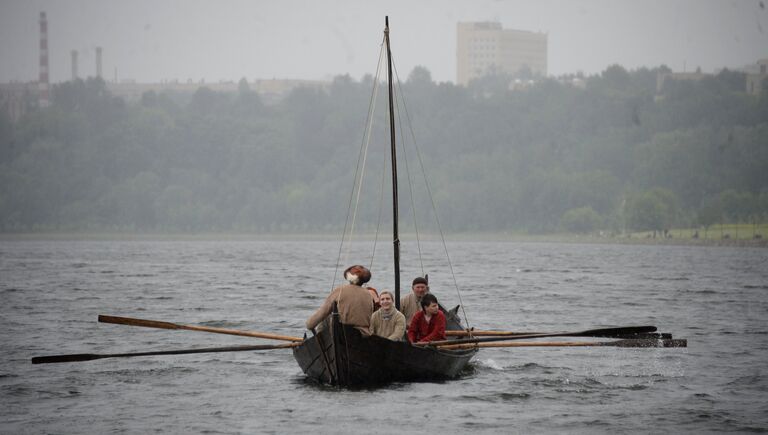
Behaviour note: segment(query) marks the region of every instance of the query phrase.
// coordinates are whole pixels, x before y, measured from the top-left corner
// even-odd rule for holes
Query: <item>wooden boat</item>
[[[324,327],[312,337],[306,339],[293,350],[294,357],[305,374],[311,379],[324,383],[341,386],[353,386],[379,384],[401,381],[420,381],[449,379],[457,377],[477,352],[477,349],[442,350],[434,347],[415,346],[406,341],[393,341],[377,336],[365,336],[357,329],[340,323],[338,313],[333,313],[324,323]],[[395,284],[395,303],[399,310],[400,294],[397,175],[397,159],[396,155],[391,53],[390,49],[388,20],[386,18],[384,36],[387,54],[388,76],[393,204],[393,232]],[[448,330],[463,330],[456,312],[459,306],[446,313]]]
[[[478,349],[442,350],[431,347],[414,346],[406,341],[393,341],[377,336],[365,336],[358,330],[353,327],[341,324],[338,320],[338,314],[334,314],[327,320],[325,328],[293,349],[294,356],[303,371],[309,378],[319,382],[346,387],[383,384],[395,382],[442,380],[456,378],[466,367]]]

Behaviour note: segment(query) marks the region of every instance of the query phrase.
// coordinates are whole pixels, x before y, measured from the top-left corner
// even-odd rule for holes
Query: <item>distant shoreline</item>
[[[340,234],[331,234],[271,233],[267,234],[245,233],[136,233],[104,232],[92,233],[82,232],[39,232],[35,233],[0,233],[0,241],[339,241]],[[539,243],[610,244],[655,245],[677,246],[734,247],[768,248],[768,240],[764,239],[664,238],[631,237],[621,236],[610,237],[604,236],[590,236],[570,234],[556,234],[534,235],[511,233],[453,233],[445,236],[446,241],[451,242],[457,241]],[[421,241],[440,241],[439,235],[420,235]],[[415,240],[415,235],[406,233],[400,236],[402,241]],[[355,240],[373,240],[374,235],[358,235]],[[378,237],[381,242],[390,241],[389,237]]]

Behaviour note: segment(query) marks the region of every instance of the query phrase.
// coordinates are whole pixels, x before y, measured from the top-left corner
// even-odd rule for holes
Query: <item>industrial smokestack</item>
[[[101,78],[102,78],[102,47],[96,47],[96,77]]]
[[[71,53],[71,67],[72,81],[73,81],[77,80],[78,76],[78,51],[76,50],[72,50]]]
[[[40,39],[39,78],[38,84],[39,94],[39,103],[41,107],[46,107],[50,105],[49,84],[49,69],[48,46],[48,30],[46,14],[45,12],[40,12],[39,18],[40,34]]]

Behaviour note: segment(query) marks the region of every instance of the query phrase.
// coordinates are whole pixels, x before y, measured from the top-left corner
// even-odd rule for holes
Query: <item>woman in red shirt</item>
[[[408,329],[408,338],[411,343],[424,343],[439,340],[445,340],[446,318],[444,314],[440,311],[437,299],[433,294],[428,293],[421,299],[420,304],[422,309],[415,314],[412,319]]]

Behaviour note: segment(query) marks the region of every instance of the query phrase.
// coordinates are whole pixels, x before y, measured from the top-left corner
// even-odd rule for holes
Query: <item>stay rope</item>
[[[347,251],[343,258],[348,258],[351,247],[352,234],[354,227],[354,222],[360,195],[359,192],[362,188],[362,172],[364,172],[364,166],[372,129],[373,117],[373,113],[378,92],[378,86],[375,85],[371,94],[365,127],[361,144],[349,199],[347,213],[337,256],[335,270],[331,287],[331,292],[336,286],[336,282],[340,267],[342,263],[342,254],[347,234],[347,229],[350,228],[350,233],[347,245]],[[374,83],[378,84],[382,62],[384,55],[384,46],[382,42],[380,49],[379,58]],[[353,201],[357,196],[357,200],[354,205],[355,213],[352,212],[353,206]]]
[[[361,195],[365,170],[373,127],[373,114],[378,94],[380,76],[385,54],[384,49],[384,42],[382,41],[370,99],[366,122],[354,175],[352,188],[348,203],[347,214],[337,257],[331,292],[336,286],[337,279],[343,258],[345,262],[349,259],[354,232]],[[405,117],[422,174],[426,190],[435,219],[443,248],[466,327],[470,326],[450,256],[431,187],[428,180],[422,154],[417,142],[410,115],[408,111],[399,75],[393,58],[392,63],[396,81],[393,97],[396,101],[397,123],[402,126],[401,111]],[[409,167],[404,129],[400,128],[400,143],[407,176],[411,209],[422,276],[425,274],[423,255],[416,211],[415,197],[413,189],[414,180]],[[372,269],[383,215],[384,192],[387,164],[387,159],[384,159],[379,199],[379,209],[369,269]]]
[[[421,270],[421,276],[425,276],[425,272],[421,247],[420,237],[420,233],[418,229],[418,222],[416,214],[416,210],[415,199],[413,191],[413,187],[414,183],[409,169],[406,145],[402,127],[399,130],[401,138],[400,142],[408,181],[409,195],[414,226],[417,244],[418,257],[420,262]],[[398,125],[403,125],[400,116],[399,104],[396,109],[398,120]],[[399,87],[396,87],[394,92],[401,91]],[[394,68],[394,61],[393,64],[393,69]],[[395,101],[401,101],[396,99]]]
[[[411,119],[401,88],[401,84],[395,63],[393,58],[393,69],[395,74],[397,86],[403,107],[409,129],[421,170],[427,192],[432,208],[449,268],[459,301],[461,310],[465,321],[466,328],[470,328],[470,324],[465,310],[455,273],[452,264],[445,239],[444,232],[440,223],[436,205],[428,179],[426,175],[426,171],[420,149],[417,142]]]

